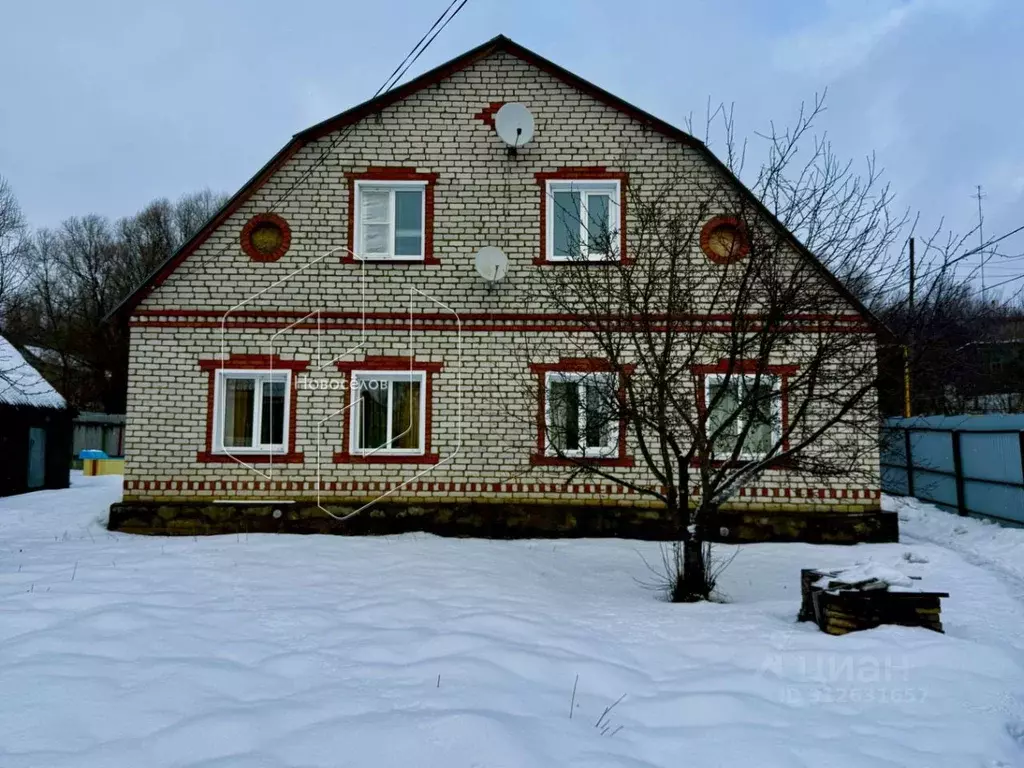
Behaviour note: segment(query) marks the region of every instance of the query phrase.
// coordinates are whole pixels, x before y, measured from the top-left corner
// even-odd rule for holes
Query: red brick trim
[[[721,215],[711,219],[703,226],[700,236],[700,248],[711,263],[723,265],[733,263],[741,260],[749,253],[750,247],[749,231],[744,223],[736,217]],[[710,238],[716,230],[724,226],[730,226],[736,229],[741,242],[730,256],[724,257],[720,256],[713,251],[710,245]]]
[[[395,489],[411,493],[474,494],[542,494],[565,493],[575,495],[636,495],[638,491],[619,484],[599,483],[574,484],[545,482],[531,483],[454,482],[420,481],[408,484],[403,481],[320,481],[321,492],[330,493],[360,493],[377,494]],[[288,491],[316,491],[316,483],[306,480],[262,480],[258,479],[198,481],[190,478],[167,478],[155,480],[126,480],[123,487],[128,491],[198,491],[210,494],[219,491],[242,491],[265,492]],[[785,487],[742,487],[737,496],[744,499],[761,499],[880,500],[880,489],[865,489]],[[699,495],[699,488],[693,488],[690,495]]]
[[[546,455],[546,374],[550,372],[561,373],[616,372],[610,362],[602,358],[562,358],[556,363],[529,363],[529,370],[537,376],[537,408],[536,413],[537,435],[536,449],[530,456],[530,465],[549,466],[577,466],[589,464],[597,466],[618,466],[625,467],[634,466],[634,458],[627,454],[627,424],[625,418],[620,418],[618,429],[618,444],[617,457],[574,459]],[[619,398],[626,398],[625,383],[620,375],[619,388]],[[626,366],[623,375],[630,375],[634,366]]]
[[[627,202],[628,172],[609,171],[603,166],[567,166],[553,171],[538,172],[533,175],[540,188],[540,217],[539,221],[540,247],[539,255],[535,257],[533,263],[539,265],[584,264],[598,266],[611,263],[627,264],[631,262],[627,254]],[[547,182],[551,180],[569,180],[592,181],[614,180],[619,182],[620,192],[619,198],[620,218],[619,227],[620,253],[618,262],[612,261],[553,261],[547,259],[547,210],[548,206],[547,191]]]
[[[344,263],[386,263],[390,265],[437,265],[441,263],[434,255],[435,188],[438,177],[438,173],[418,171],[415,167],[397,167],[371,166],[362,172],[350,172],[345,174],[348,184],[348,211],[347,236],[348,252],[343,254],[340,260]],[[424,260],[406,260],[373,258],[357,259],[352,255],[355,250],[354,236],[356,209],[356,181],[418,181],[425,182],[424,203]]]
[[[785,430],[789,422],[789,378],[798,372],[799,366],[792,364],[775,364],[763,365],[760,361],[749,359],[731,361],[724,357],[715,364],[691,366],[691,371],[695,376],[698,414],[704,419],[707,411],[706,392],[706,378],[708,374],[751,375],[759,371],[763,374],[778,376],[780,380],[780,414],[782,429]],[[730,466],[744,466],[747,462],[732,462],[725,460],[714,460],[710,463],[715,467]],[[769,468],[785,468],[793,463],[791,459],[784,459],[772,463]],[[788,436],[783,439],[782,451],[789,450],[790,442]],[[693,459],[690,466],[700,466],[699,459]]]
[[[367,456],[351,453],[350,446],[351,434],[351,417],[348,407],[351,402],[351,386],[343,387],[342,449],[333,454],[333,463],[374,464],[437,464],[440,459],[439,454],[431,452],[431,446],[433,426],[433,377],[441,371],[444,364],[436,361],[421,361],[399,356],[369,356],[361,361],[339,361],[335,363],[338,370],[351,376],[353,372],[364,371],[409,371],[425,373],[424,405],[425,409],[424,428],[424,455],[390,455],[376,454]]]
[[[492,102],[472,117],[482,122],[486,125],[493,129],[495,128],[495,113],[506,103],[502,101]]]
[[[240,237],[241,247],[251,260],[258,262],[273,262],[281,258],[289,250],[291,239],[291,230],[286,220],[277,214],[266,212],[254,216],[246,223],[241,232]],[[257,250],[251,241],[252,232],[258,225],[268,223],[275,225],[280,229],[282,236],[282,242],[273,252],[265,253]]]
[[[228,328],[237,329],[287,329],[298,331],[348,330],[387,331],[409,333],[410,315],[406,312],[368,312],[365,316],[360,313],[327,311],[316,313],[282,310],[244,310],[231,313],[225,323],[223,310],[139,310],[131,323],[132,327]],[[462,332],[583,332],[592,328],[577,315],[553,313],[468,313],[460,316]],[[875,335],[876,331],[856,315],[795,315],[785,319],[788,325],[778,327],[779,333],[822,333]],[[729,315],[680,315],[672,324],[672,330],[679,333],[734,333],[734,327]],[[418,332],[455,330],[458,324],[450,313],[427,313],[412,314],[413,330]],[[657,318],[645,318],[652,332],[666,332],[670,324]],[[761,325],[754,316],[743,316],[748,331],[760,330]],[[630,318],[620,318],[624,330],[629,328]],[[594,318],[610,321],[615,318]]]
[[[206,436],[205,450],[197,452],[196,461],[207,463],[236,463],[240,460],[252,464],[303,463],[304,455],[296,450],[297,400],[298,389],[293,379],[290,383],[289,423],[289,442],[287,452],[283,454],[265,455],[239,455],[235,457],[213,451],[214,433],[216,374],[218,370],[290,370],[293,376],[309,367],[309,361],[283,359],[279,355],[262,354],[232,354],[226,359],[200,359],[197,366],[208,373]]]

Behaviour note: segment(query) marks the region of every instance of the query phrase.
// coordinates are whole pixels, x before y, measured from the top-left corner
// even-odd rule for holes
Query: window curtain
[[[387,406],[389,381],[384,380],[360,381],[360,408],[359,421],[360,429],[357,444],[360,449],[373,449],[383,447],[387,442]]]
[[[579,404],[579,386],[576,381],[551,381],[548,393],[550,422],[548,439],[559,451],[578,450],[580,446]]]
[[[278,446],[283,445],[284,433],[285,381],[264,381],[262,387],[261,433],[260,440],[261,444]]]
[[[252,442],[255,396],[255,379],[231,378],[224,379],[225,389],[225,407],[223,443],[225,447],[252,447]]]
[[[390,192],[385,189],[366,188],[360,190],[361,241],[360,245],[361,253],[367,255],[389,255],[392,246],[389,242],[391,221],[390,216]]]
[[[585,400],[585,442],[587,448],[609,448],[612,441],[612,434],[615,417],[612,399],[614,393],[611,389],[609,376],[598,376],[582,384]]]
[[[420,381],[396,381],[391,383],[393,388],[392,411],[392,427],[393,439],[392,448],[400,449],[415,450],[420,448]]]

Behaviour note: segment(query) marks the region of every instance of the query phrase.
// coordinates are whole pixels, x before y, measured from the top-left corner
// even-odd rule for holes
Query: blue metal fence
[[[888,493],[915,497],[963,515],[974,515],[1024,525],[1024,415],[997,414],[976,416],[942,416],[888,419],[883,427],[882,472],[882,487]]]

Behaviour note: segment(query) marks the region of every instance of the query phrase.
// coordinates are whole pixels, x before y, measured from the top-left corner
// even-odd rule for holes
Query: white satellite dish
[[[495,130],[504,143],[513,149],[524,146],[532,140],[534,133],[534,119],[529,109],[524,104],[512,102],[504,104],[495,115]]]
[[[496,283],[504,278],[508,269],[508,259],[501,249],[493,246],[487,246],[480,249],[475,256],[475,268],[482,278],[490,284]]]

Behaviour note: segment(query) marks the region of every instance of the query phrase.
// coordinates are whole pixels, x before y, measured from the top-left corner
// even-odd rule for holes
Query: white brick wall
[[[270,480],[237,465],[199,463],[195,455],[205,448],[209,375],[196,362],[222,353],[265,354],[271,339],[288,320],[278,317],[276,327],[231,328],[222,336],[216,315],[244,303],[243,311],[359,313],[364,280],[367,313],[408,313],[410,284],[474,320],[462,335],[462,365],[458,364],[456,333],[449,329],[418,331],[412,336],[416,358],[444,362],[433,392],[433,450],[443,458],[455,454],[458,417],[455,393],[462,382],[462,446],[452,459],[397,495],[402,498],[509,498],[551,501],[634,503],[638,498],[603,481],[576,478],[566,487],[567,468],[530,466],[529,458],[536,445],[536,404],[528,362],[538,354],[557,360],[559,350],[577,347],[550,333],[477,330],[482,315],[537,312],[529,297],[542,267],[532,262],[540,253],[540,190],[533,174],[569,166],[600,166],[628,172],[631,189],[670,185],[681,203],[698,200],[700,188],[723,182],[701,154],[645,126],[508,54],[497,54],[358,123],[333,150],[334,133],[303,147],[140,306],[132,320],[125,498],[150,499],[259,495],[312,497],[318,475],[315,425],[340,406],[339,393],[299,392],[297,410],[297,450],[304,453],[304,463],[275,466]],[[371,166],[404,166],[435,174],[434,254],[439,265],[348,264],[324,253],[347,244],[349,189],[345,174]],[[781,472],[768,472],[744,498],[746,504],[876,506],[877,460],[867,436],[836,430],[831,442],[868,441],[856,478],[807,479]],[[374,495],[360,483],[399,483],[426,468],[418,465],[333,464],[331,454],[342,447],[339,418],[325,424],[319,477],[334,498],[363,498]],[[239,247],[239,231],[252,216],[272,208],[290,223],[291,249],[275,263],[253,263]],[[492,129],[473,116],[493,102],[522,101],[535,113],[536,138],[512,159]],[[499,245],[511,259],[507,279],[492,292],[474,272],[473,254],[484,245]],[[396,319],[394,330],[371,330],[356,355],[406,355],[409,343],[408,328]],[[277,352],[287,359],[314,359],[318,334],[306,328],[285,331],[276,337]],[[320,337],[323,353],[333,355],[360,342],[358,324],[342,330],[334,318]],[[416,295],[415,313],[441,313],[436,304]],[[651,483],[642,466],[625,471],[632,481]],[[714,269],[699,252],[693,255],[694,271]],[[160,310],[210,312],[209,316],[158,315]],[[864,335],[862,354],[874,354],[874,338]],[[247,489],[246,482],[283,484]],[[272,323],[270,316],[249,322]]]

